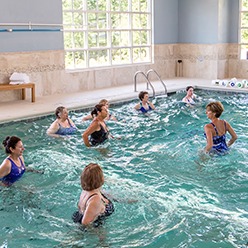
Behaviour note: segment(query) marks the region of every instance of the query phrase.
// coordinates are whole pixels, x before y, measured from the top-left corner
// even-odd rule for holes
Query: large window
[[[241,59],[248,59],[248,0],[240,0],[240,35],[241,53]]]
[[[152,0],[63,0],[64,48],[65,46],[65,60],[67,69],[80,69],[107,66],[125,65],[130,64],[146,63],[151,62],[152,54]]]

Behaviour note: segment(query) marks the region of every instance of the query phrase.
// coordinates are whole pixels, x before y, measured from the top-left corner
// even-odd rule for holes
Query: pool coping
[[[0,110],[1,114],[0,121],[0,125],[12,122],[17,122],[27,120],[29,121],[45,117],[53,114],[56,107],[62,105],[71,110],[77,111],[90,109],[93,106],[98,103],[99,99],[105,98],[109,100],[111,104],[117,105],[116,104],[124,103],[138,99],[138,92],[134,92],[134,85],[125,85],[127,86],[114,87],[90,91],[79,92],[70,94],[63,94],[46,97],[37,98],[36,103],[30,103],[29,100],[24,101],[22,100],[11,102],[4,102],[0,103]],[[185,91],[186,86],[191,85],[197,89],[237,93],[248,93],[248,88],[240,88],[220,86],[211,84],[210,80],[202,79],[180,78],[175,78],[166,80],[167,90],[168,94]],[[159,81],[154,81],[153,83],[156,88],[156,96],[164,95],[164,89]],[[138,91],[146,89],[146,83],[138,84]],[[152,95],[151,89],[147,91]]]

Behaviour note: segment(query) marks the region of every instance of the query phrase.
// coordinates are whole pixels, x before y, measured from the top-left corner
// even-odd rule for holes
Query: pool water
[[[22,179],[9,188],[0,188],[0,248],[25,247],[151,247],[198,247],[202,248],[225,247],[247,247],[248,237],[248,110],[248,94],[233,94],[205,91],[198,91],[197,94],[201,99],[194,108],[185,107],[180,101],[185,93],[179,92],[168,97],[161,97],[154,100],[157,110],[146,116],[135,112],[133,108],[137,101],[111,107],[110,111],[118,118],[119,122],[107,122],[112,134],[122,139],[111,139],[99,148],[85,148],[81,135],[90,122],[81,123],[82,116],[89,113],[84,111],[76,111],[69,114],[79,129],[78,134],[65,138],[51,138],[46,135],[46,130],[54,119],[54,115],[36,120],[12,123],[1,126],[1,141],[8,135],[16,135],[22,138],[25,147],[24,156],[26,165],[45,172],[41,174],[26,172]],[[85,165],[91,162],[99,163],[102,167],[105,177],[104,190],[119,201],[114,203],[115,211],[106,221],[103,226],[82,231],[71,219],[72,213],[76,210],[80,192],[80,174]],[[204,155],[202,151],[206,143],[203,133],[203,126],[209,122],[205,113],[205,107],[208,102],[218,100],[223,103],[225,110],[221,117],[231,123],[238,136],[228,155],[211,157]],[[1,162],[6,156],[3,149],[0,155]]]

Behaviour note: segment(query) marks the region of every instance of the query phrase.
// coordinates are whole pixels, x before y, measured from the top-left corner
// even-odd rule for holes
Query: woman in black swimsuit
[[[101,167],[97,164],[91,163],[85,167],[81,175],[81,186],[83,190],[80,197],[78,204],[78,210],[73,214],[72,218],[75,223],[79,223],[83,225],[87,225],[91,223],[95,226],[98,226],[105,217],[110,215],[114,212],[114,208],[113,204],[106,196],[101,193],[101,187],[104,183],[104,178],[103,173]]]
[[[109,135],[109,131],[104,121],[108,114],[108,111],[105,105],[101,104],[99,104],[95,106],[93,111],[91,113],[92,116],[96,116],[95,117],[90,125],[85,131],[82,136],[85,144],[87,147],[94,146],[98,145],[102,143],[106,140],[107,140]],[[90,140],[89,138],[90,135]]]

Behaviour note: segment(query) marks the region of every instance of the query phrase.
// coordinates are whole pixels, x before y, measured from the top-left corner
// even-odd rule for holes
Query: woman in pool
[[[148,92],[144,91],[141,91],[139,94],[140,103],[138,103],[135,107],[135,109],[142,112],[143,113],[147,113],[147,112],[155,109],[155,107],[152,102],[149,101],[149,97]]]
[[[91,113],[92,116],[95,116],[92,122],[88,128],[85,131],[82,136],[84,142],[87,147],[94,146],[101,144],[106,140],[107,140],[109,135],[109,131],[105,122],[106,121],[104,121],[108,114],[108,111],[106,106],[102,104],[97,104],[99,105],[96,105]],[[90,135],[90,140],[89,138]]]
[[[182,102],[186,103],[191,106],[195,104],[194,98],[195,99],[196,99],[196,95],[194,94],[194,90],[193,86],[187,86],[186,89],[187,94],[186,95],[182,100]]]
[[[73,134],[78,130],[72,120],[68,117],[68,111],[65,107],[61,106],[55,110],[55,112],[56,120],[54,121],[48,129],[47,132],[47,134],[51,136],[58,137],[61,135],[68,135]]]
[[[109,104],[108,100],[104,99],[100,100],[99,104],[105,105],[108,111],[108,114],[106,118],[104,119],[107,120],[112,120],[117,121],[116,117],[109,113]],[[82,122],[83,121],[91,120],[95,117],[90,114],[82,118]]]
[[[79,223],[83,225],[89,225],[91,222],[94,226],[98,226],[103,218],[110,215],[114,212],[114,208],[113,204],[101,191],[101,187],[104,183],[104,178],[103,173],[101,167],[97,164],[91,163],[85,167],[81,175],[81,186],[83,190],[80,197],[78,204],[78,210],[73,214],[72,218],[75,223]]]
[[[224,110],[224,108],[221,102],[210,102],[206,107],[206,113],[207,117],[211,120],[211,123],[205,125],[204,129],[206,138],[207,140],[207,144],[205,148],[205,152],[210,153],[224,154],[228,151],[230,146],[234,143],[237,138],[237,136],[235,132],[231,126],[228,122],[224,120],[220,120],[219,118]],[[226,144],[226,132],[227,132],[231,135],[231,139]]]
[[[23,155],[24,147],[22,142],[20,138],[15,136],[7,136],[3,142],[2,142],[5,148],[6,155],[7,154],[9,154],[7,158],[3,161],[0,167],[0,185],[5,186],[9,186],[21,178],[24,173],[26,169],[25,167]]]

